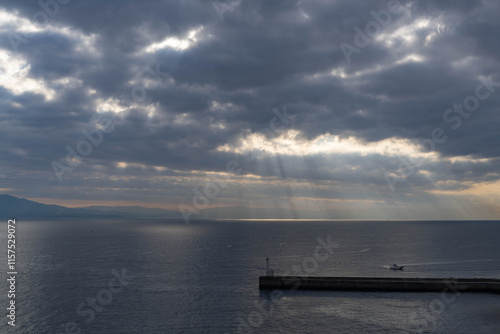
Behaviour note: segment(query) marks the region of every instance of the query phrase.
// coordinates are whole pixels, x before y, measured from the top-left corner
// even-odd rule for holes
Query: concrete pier
[[[295,290],[299,289],[310,290],[336,290],[369,291],[395,291],[428,292],[477,292],[500,293],[500,279],[474,278],[406,278],[382,277],[313,277],[291,276],[261,276],[259,279],[259,289],[286,289]]]

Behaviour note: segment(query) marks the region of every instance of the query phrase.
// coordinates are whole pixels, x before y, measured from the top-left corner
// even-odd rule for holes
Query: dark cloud
[[[8,79],[0,81],[0,126],[4,139],[0,145],[2,164],[0,171],[3,189],[31,198],[115,199],[144,201],[180,203],[192,196],[192,187],[209,181],[211,173],[225,172],[227,162],[235,158],[244,170],[232,178],[234,184],[220,194],[221,204],[252,197],[256,192],[265,197],[306,195],[313,198],[393,201],[395,195],[387,183],[386,175],[400,175],[396,186],[402,199],[428,201],[429,192],[466,190],[478,183],[498,182],[500,85],[492,84],[490,94],[467,118],[454,113],[454,122],[444,120],[445,111],[475,95],[477,86],[491,74],[493,82],[500,82],[498,4],[493,1],[401,1],[401,10],[362,47],[356,44],[356,27],[362,30],[375,19],[373,14],[388,10],[388,1],[333,1],[254,1],[228,2],[232,9],[219,16],[211,1],[75,1],[51,9],[47,25],[36,25],[32,16],[43,10],[36,2],[8,2],[0,6],[13,20],[0,23],[0,53]],[[412,149],[398,154],[376,151],[369,154],[301,151],[329,144],[314,142],[319,136],[338,135],[341,140],[352,137],[365,146],[391,139],[399,146],[408,141],[429,141],[435,128],[441,128],[448,139],[432,146],[433,157],[412,157]],[[86,132],[98,130],[95,119],[111,109],[123,111],[113,122],[114,130],[103,134],[102,142],[59,182],[51,167],[52,162],[66,163],[67,145],[76,151]],[[276,143],[291,130],[300,131],[295,153],[263,153],[265,147]],[[268,142],[252,149],[262,151],[249,163],[236,147],[250,141],[252,133],[266,133]],[[277,108],[281,113],[284,107],[294,117],[278,131],[269,130]],[[164,46],[151,53],[148,48],[169,38],[190,44],[185,49]],[[343,42],[359,48],[347,61],[339,45]],[[405,174],[401,159],[417,158]],[[295,191],[288,182],[304,182],[310,186]],[[13,49],[10,41],[14,37],[24,41]],[[248,177],[268,178],[268,185]],[[126,196],[117,189],[133,189]],[[225,145],[233,150],[220,150]]]

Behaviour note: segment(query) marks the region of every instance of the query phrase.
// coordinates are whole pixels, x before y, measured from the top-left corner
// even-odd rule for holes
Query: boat
[[[390,269],[393,270],[403,270],[404,266],[399,266],[396,264],[394,264],[390,266]]]

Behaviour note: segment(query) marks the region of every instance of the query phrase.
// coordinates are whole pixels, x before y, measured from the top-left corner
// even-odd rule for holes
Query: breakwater
[[[405,278],[383,277],[314,277],[292,276],[261,276],[259,279],[259,289],[321,290],[384,291],[437,292],[447,291],[500,293],[500,279],[478,278]]]

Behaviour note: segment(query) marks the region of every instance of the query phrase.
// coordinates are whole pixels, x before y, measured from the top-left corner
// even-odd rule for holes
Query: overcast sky
[[[247,212],[265,208],[296,217],[371,218],[500,219],[500,161],[500,1],[414,1],[250,0],[215,2],[202,0],[140,1],[45,0],[40,1],[3,1],[0,5],[0,192],[48,203],[72,206],[99,205],[138,205],[183,210],[195,217],[198,209],[236,206]]]

